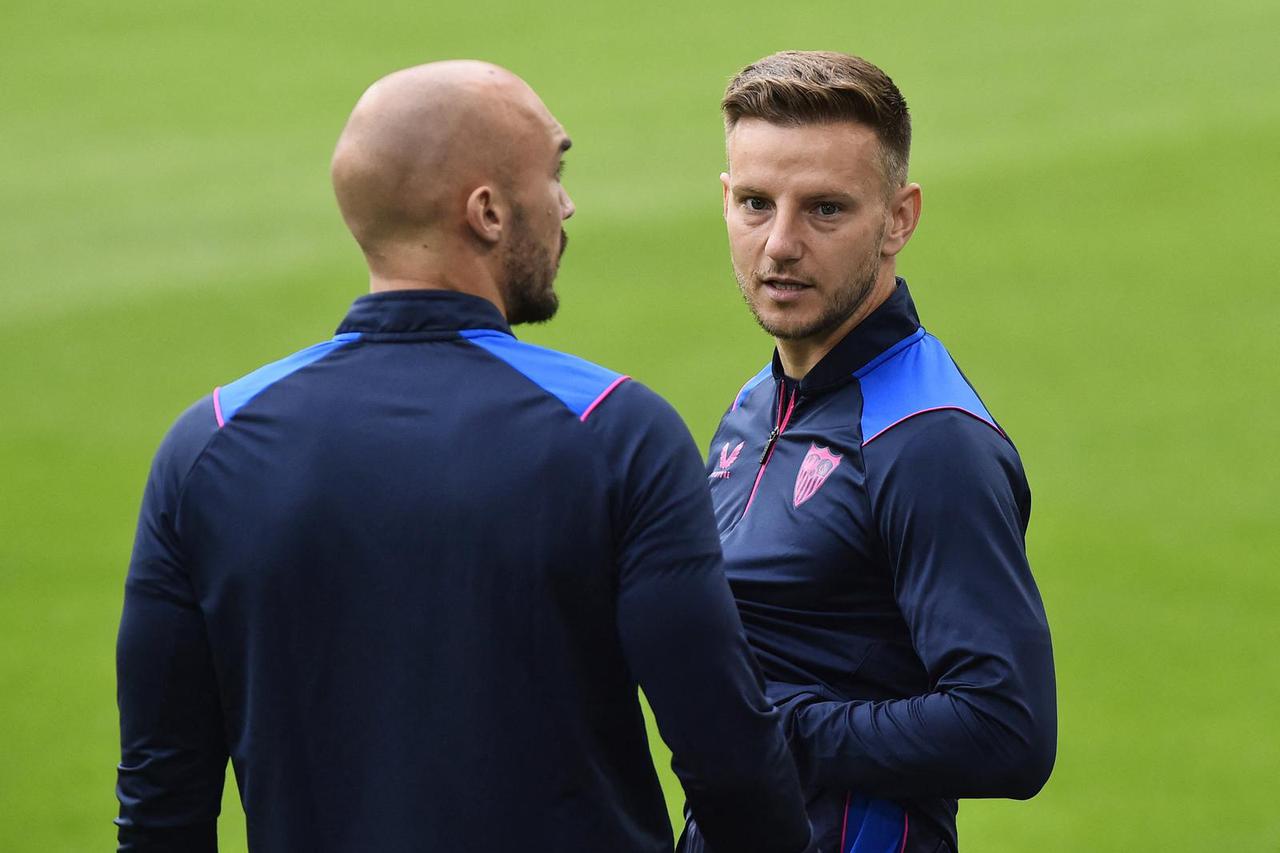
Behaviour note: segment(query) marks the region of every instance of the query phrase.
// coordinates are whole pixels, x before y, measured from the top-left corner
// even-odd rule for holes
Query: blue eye
[[[745,204],[748,209],[754,211],[762,211],[767,208],[767,204],[763,199],[756,197],[751,197],[745,200]]]
[[[833,203],[819,203],[816,208],[819,214],[823,216],[833,216],[841,211],[840,205]]]

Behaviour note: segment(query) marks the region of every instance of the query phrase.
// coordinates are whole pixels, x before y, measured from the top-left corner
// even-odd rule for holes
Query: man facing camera
[[[888,76],[866,60],[838,53],[784,51],[748,66],[731,81],[723,101],[729,171],[722,175],[724,211],[734,269],[747,306],[776,344],[772,359],[734,398],[713,440],[707,472],[729,580],[771,698],[781,709],[809,802],[815,850],[866,853],[955,851],[957,797],[1033,797],[1050,775],[1056,744],[1055,686],[1048,623],[1024,550],[1031,498],[1017,450],[936,337],[926,332],[895,262],[921,217],[921,188],[907,180],[911,125],[905,100]],[[681,842],[685,851],[716,849],[695,813]]]
[[[511,72],[485,63],[447,62],[407,69],[378,81],[358,102],[337,145],[331,169],[339,206],[368,263],[371,293],[356,299],[334,337],[215,389],[180,417],[155,456],[128,574],[117,650],[122,753],[118,780],[120,850],[212,852],[227,758],[233,762],[253,851],[637,851],[671,851],[671,828],[647,744],[636,684],[645,689],[696,818],[717,850],[799,853],[811,838],[803,800],[775,711],[764,698],[727,584],[696,447],[676,413],[654,393],[610,370],[515,339],[510,326],[549,319],[558,305],[552,286],[574,208],[559,179],[569,137],[533,91]]]

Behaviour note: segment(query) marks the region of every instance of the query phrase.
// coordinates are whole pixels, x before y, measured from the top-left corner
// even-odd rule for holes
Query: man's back
[[[253,848],[263,850],[667,850],[672,844],[665,808],[651,764],[635,688],[643,682],[678,758],[687,754],[691,783],[721,789],[740,773],[744,808],[763,790],[790,791],[793,777],[767,706],[753,707],[754,675],[732,655],[738,640],[710,654],[708,671],[664,674],[688,649],[686,614],[714,635],[736,618],[719,565],[719,550],[693,444],[673,411],[643,387],[581,360],[517,342],[490,303],[461,293],[393,292],[359,298],[336,338],[229,384],[187,411],[162,446],[148,488],[128,583],[120,649],[124,757],[120,779],[122,841],[133,827],[172,826],[193,844],[209,840],[227,746],[235,765]],[[713,723],[691,717],[703,694],[722,707],[729,693],[744,713]],[[732,758],[723,753],[734,729],[778,754]],[[136,672],[158,637],[174,644],[167,669]],[[689,734],[713,725],[729,730],[703,740]],[[180,779],[165,796],[151,796],[168,779]]]

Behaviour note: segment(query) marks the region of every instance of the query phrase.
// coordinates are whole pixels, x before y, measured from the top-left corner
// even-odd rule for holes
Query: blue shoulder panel
[[[273,363],[264,366],[227,385],[216,388],[213,395],[215,415],[219,428],[223,426],[246,404],[268,387],[307,366],[318,361],[341,347],[360,339],[360,332],[338,334],[332,339],[314,345]]]
[[[941,342],[921,329],[893,346],[855,373],[860,382],[863,400],[861,425],[864,445],[889,428],[917,414],[940,409],[956,409],[967,413],[1001,430],[959,370]]]
[[[770,363],[745,383],[735,399],[730,411],[735,410],[744,402],[746,398],[759,384],[772,375],[772,363]]]
[[[505,332],[489,329],[465,329],[459,332],[460,336],[506,363],[545,391],[558,399],[583,422],[604,399],[629,377],[599,366],[575,356],[520,341]]]

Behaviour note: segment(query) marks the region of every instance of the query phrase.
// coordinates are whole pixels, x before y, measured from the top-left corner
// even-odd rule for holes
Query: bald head
[[[372,290],[445,289],[469,292],[492,301],[514,323],[549,319],[557,304],[552,285],[566,240],[561,224],[575,211],[560,182],[561,158],[570,143],[563,130],[532,89],[513,73],[481,61],[453,61],[423,65],[394,73],[371,85],[357,104],[340,137],[332,161],[333,184],[342,215],[366,256]]]
[[[373,84],[358,102],[339,139],[330,171],[342,216],[366,253],[380,253],[394,243],[414,239],[425,230],[455,227],[461,219],[467,193],[483,183],[508,188],[519,168],[520,154],[536,132],[554,121],[535,93],[520,78],[499,66],[473,61],[450,61],[418,66],[393,73]]]

